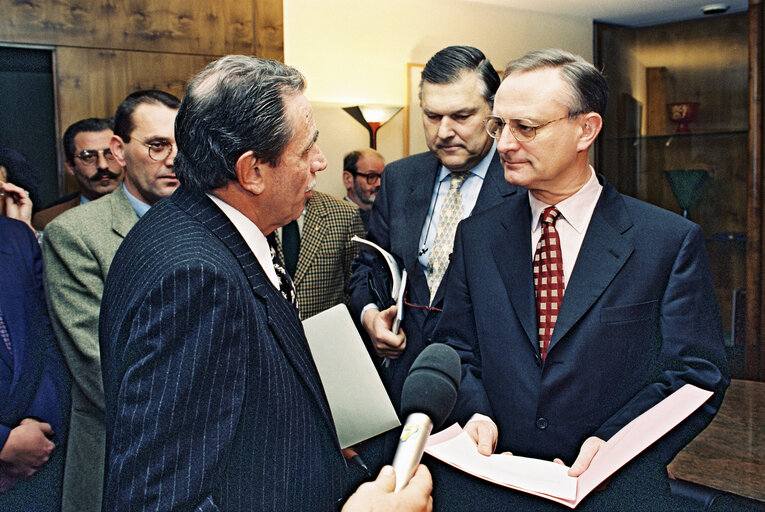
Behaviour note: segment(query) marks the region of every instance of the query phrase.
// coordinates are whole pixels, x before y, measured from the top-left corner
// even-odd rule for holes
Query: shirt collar
[[[122,186],[124,190],[131,205],[139,218],[143,216],[150,208],[151,206],[143,202],[131,194],[127,189],[123,180]]]
[[[567,221],[577,233],[582,234],[587,228],[595,206],[598,200],[603,187],[599,182],[594,170],[590,165],[590,177],[586,184],[571,196],[555,205],[561,214],[561,217]],[[539,200],[528,191],[532,215],[532,232],[537,231],[541,225],[541,214],[546,207],[551,206]]]
[[[496,142],[495,142],[488,153],[484,157],[476,166],[468,171],[472,174],[475,175],[484,180],[491,162],[494,156],[496,149]],[[450,177],[451,171],[443,165],[441,165],[439,173],[438,182],[441,182]]]
[[[271,282],[278,288],[278,280],[273,266],[270,248],[266,237],[254,223],[241,212],[221,199],[209,193],[207,195],[223,212],[229,219],[245,241],[252,252],[265,271]]]

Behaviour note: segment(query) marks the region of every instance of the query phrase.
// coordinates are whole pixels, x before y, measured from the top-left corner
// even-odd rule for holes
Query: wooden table
[[[670,472],[678,478],[765,502],[765,382],[759,382],[733,379],[727,391],[720,410],[709,426],[678,454],[669,467]]]

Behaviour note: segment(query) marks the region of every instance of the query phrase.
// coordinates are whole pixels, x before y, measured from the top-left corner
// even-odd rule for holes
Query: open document
[[[399,419],[345,304],[340,304],[303,321],[304,331],[328,401],[338,437],[343,449],[400,425]]]
[[[599,450],[586,471],[576,478],[567,476],[568,467],[546,461],[510,455],[494,454],[488,457],[479,454],[476,445],[460,427],[456,424],[430,437],[425,452],[465,472],[494,483],[535,495],[575,508],[588,494],[620,468],[686,418],[711,397],[713,393],[692,385],[686,384],[621,429]]]

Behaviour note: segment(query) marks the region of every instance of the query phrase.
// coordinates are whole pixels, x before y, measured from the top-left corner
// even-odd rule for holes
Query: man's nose
[[[451,120],[448,116],[443,116],[440,121],[437,134],[440,139],[447,139],[453,136],[454,132],[453,125]]]
[[[171,151],[170,152],[164,161],[164,164],[168,167],[173,167],[174,165],[174,160],[176,156],[178,151],[178,147],[174,142],[171,147]]]
[[[311,172],[319,172],[325,170],[328,164],[326,157],[318,146],[319,145],[315,145],[315,149],[316,149],[318,153],[312,163]]]
[[[519,149],[520,145],[518,141],[513,134],[509,125],[505,124],[502,128],[499,138],[497,140],[497,149],[500,153],[504,153],[510,151],[514,151]]]

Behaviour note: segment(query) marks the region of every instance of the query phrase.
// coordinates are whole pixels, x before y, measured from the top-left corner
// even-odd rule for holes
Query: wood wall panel
[[[282,0],[253,0],[253,11],[255,42],[255,55],[264,58],[284,62],[283,11],[283,4]]]
[[[151,52],[119,51],[62,47],[57,50],[57,75],[59,110],[62,129],[81,118],[94,116],[101,117],[112,115],[118,105],[127,94],[139,89],[160,89],[182,97],[188,79],[217,57]],[[83,68],[89,72],[83,73]]]
[[[0,0],[0,5],[3,15],[0,19],[0,40],[24,43],[114,49],[203,54],[253,53],[254,41],[253,3],[277,4],[281,9],[281,1],[265,0],[240,1],[232,0],[59,0],[35,2],[28,0]]]

